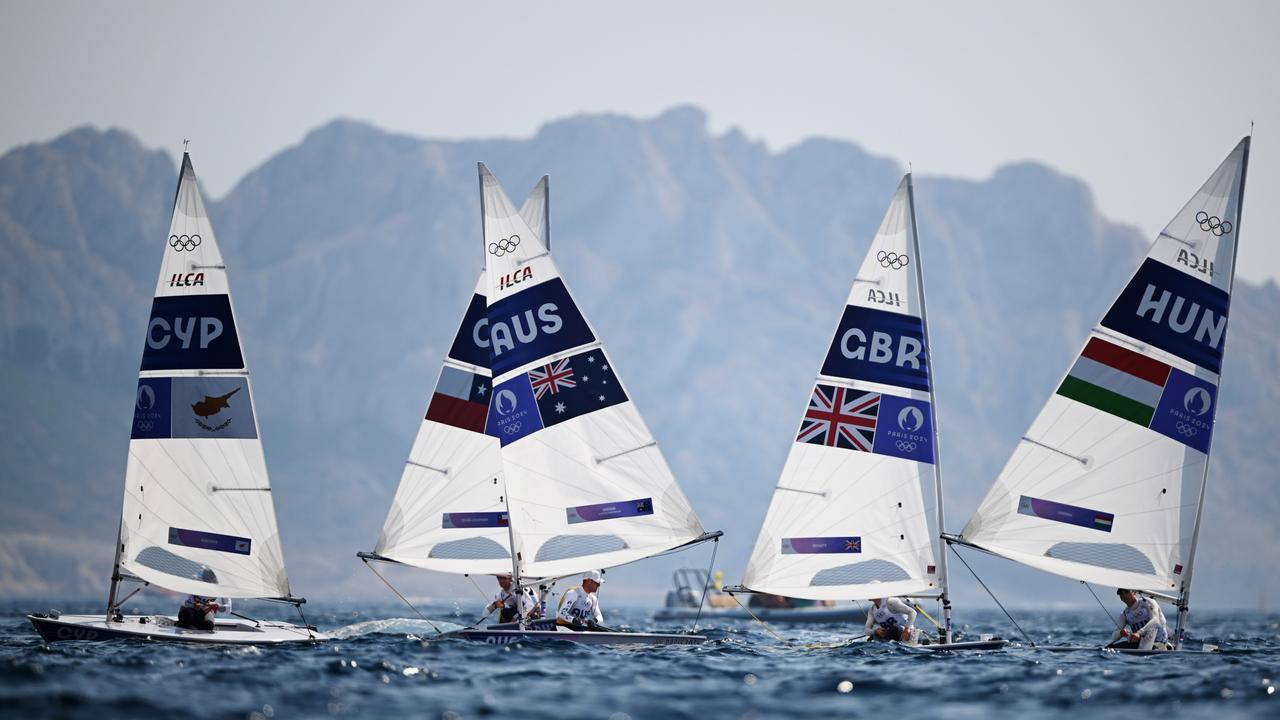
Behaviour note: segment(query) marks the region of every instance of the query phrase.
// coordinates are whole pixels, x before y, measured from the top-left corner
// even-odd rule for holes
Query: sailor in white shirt
[[[496,577],[500,588],[495,594],[494,599],[485,609],[485,615],[491,613],[496,609],[501,608],[499,619],[500,623],[515,622],[518,618],[533,619],[536,615],[538,603],[531,587],[522,587],[519,602],[516,601],[516,593],[512,586],[512,574],[501,574]]]
[[[584,574],[580,587],[572,587],[564,593],[559,604],[556,621],[558,625],[569,627],[576,630],[602,630],[603,616],[598,602],[597,592],[603,581],[603,574],[598,571],[590,571]]]
[[[890,597],[872,599],[873,606],[867,614],[865,627],[866,635],[872,639],[883,640],[896,640],[907,643],[914,643],[916,639],[916,631],[913,624],[917,614],[916,610],[899,598]]]
[[[1144,650],[1168,648],[1168,636],[1167,622],[1159,605],[1154,599],[1142,596],[1131,589],[1117,589],[1117,594],[1126,606],[1118,618],[1116,631],[1112,635],[1109,647],[1131,648]]]

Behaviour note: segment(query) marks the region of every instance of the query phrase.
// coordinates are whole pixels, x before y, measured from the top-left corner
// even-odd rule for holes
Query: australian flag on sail
[[[528,374],[543,423],[547,427],[614,405],[627,402],[627,397],[602,349],[597,348],[551,363],[530,369]]]
[[[866,452],[872,452],[881,394],[818,383],[814,387],[796,441]]]
[[[493,388],[493,400],[490,404],[485,432],[499,439],[504,446],[543,429],[601,409],[626,402],[628,398],[602,349],[594,349],[534,367],[526,373],[513,377]]]

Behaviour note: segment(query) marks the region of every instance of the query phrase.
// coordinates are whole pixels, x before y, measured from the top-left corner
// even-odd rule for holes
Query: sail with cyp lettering
[[[501,477],[502,461],[498,439],[485,434],[492,384],[489,368],[489,347],[486,293],[487,276],[482,271],[443,364],[378,541],[375,553],[387,559],[431,570],[455,573],[497,574],[511,571],[508,512]],[[544,175],[519,211],[532,237],[543,238],[546,229],[547,179]]]
[[[845,600],[942,591],[946,572],[939,569],[939,526],[935,498],[937,447],[919,251],[915,228],[911,175],[906,175],[899,186],[855,278],[836,331],[812,389],[746,571],[742,585],[751,591],[816,600]]]
[[[543,241],[515,209],[491,173],[479,165],[483,209],[489,332],[489,365],[494,382],[485,432],[498,440],[519,574],[528,577],[558,576],[635,561],[700,539],[704,531],[597,335],[574,301]]]
[[[1083,581],[1160,593],[1188,592],[1204,494],[1225,343],[1250,139],[1244,137],[1193,197],[1166,226],[1054,390],[958,539],[1031,567]]]
[[[255,411],[252,387],[231,301],[226,268],[203,201],[189,155],[184,153],[171,223],[147,328],[134,408],[116,570],[170,590],[206,596],[286,598],[290,591]]]

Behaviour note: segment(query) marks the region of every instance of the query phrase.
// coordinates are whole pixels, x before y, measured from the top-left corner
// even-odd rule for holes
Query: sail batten
[[[1249,140],[1243,139],[1157,237],[1146,256],[1098,324],[1024,436],[960,537],[967,543],[1029,566],[1086,582],[1164,593],[1185,593],[1189,584],[1206,480],[1228,317]]]
[[[918,262],[909,174],[897,189],[864,260],[855,275],[846,304],[813,388],[744,576],[743,585],[753,591],[814,600],[845,600],[939,591],[945,582],[937,558],[937,509],[926,502],[936,456],[930,356],[927,348]]]

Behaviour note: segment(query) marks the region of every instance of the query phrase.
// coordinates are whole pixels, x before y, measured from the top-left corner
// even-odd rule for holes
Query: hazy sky
[[[206,188],[220,196],[248,170],[337,115],[363,119],[385,128],[427,137],[528,136],[549,119],[602,110],[649,117],[677,103],[705,107],[717,132],[735,126],[777,150],[810,136],[838,137],[913,164],[918,173],[984,177],[1003,162],[1037,159],[1086,180],[1108,217],[1139,225],[1152,239],[1256,120],[1238,271],[1249,280],[1280,279],[1278,143],[1280,135],[1280,2],[791,2],[494,3],[73,3],[0,1],[0,150],[54,136],[85,123],[129,129],[148,144],[180,152],[182,139],[191,137]]]

